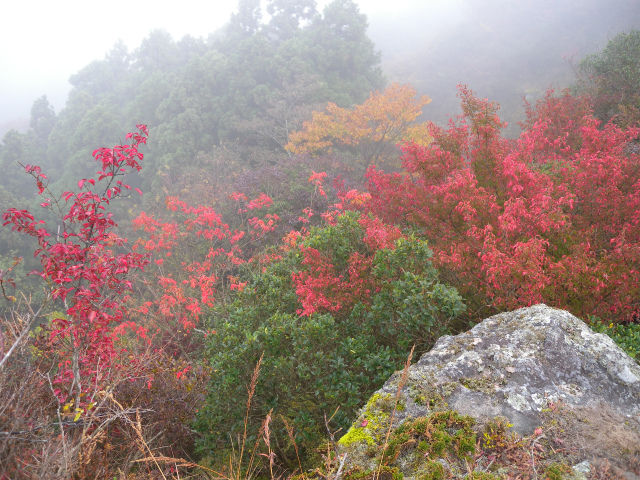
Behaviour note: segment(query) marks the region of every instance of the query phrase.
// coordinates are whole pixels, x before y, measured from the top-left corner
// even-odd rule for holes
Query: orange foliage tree
[[[304,123],[303,129],[290,135],[290,141],[285,147],[290,153],[299,154],[319,155],[332,153],[335,147],[354,155],[356,167],[364,172],[371,164],[382,166],[399,166],[399,152],[395,146],[402,141],[409,141],[426,146],[430,140],[426,123],[416,123],[416,119],[422,114],[422,108],[431,101],[427,96],[418,97],[414,88],[409,85],[400,85],[394,83],[383,92],[374,92],[364,104],[356,106],[352,109],[339,108],[335,103],[328,103],[326,112],[314,112],[312,120]]]

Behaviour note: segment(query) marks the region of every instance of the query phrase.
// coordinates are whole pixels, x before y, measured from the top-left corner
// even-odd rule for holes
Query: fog
[[[468,84],[480,94],[499,101],[509,110],[514,111],[525,95],[530,101],[539,98],[550,85],[561,87],[571,82],[572,72],[570,62],[603,47],[616,32],[640,27],[640,3],[636,0],[522,0],[517,2],[502,0],[394,0],[359,0],[360,10],[369,16],[369,34],[382,54],[383,68],[390,81],[409,82],[433,100],[426,113],[428,117],[441,121],[456,110],[456,85],[461,82]],[[151,30],[158,28],[166,30],[177,40],[186,35],[205,38],[225,23],[237,5],[237,0],[218,0],[205,4],[192,0],[183,0],[177,9],[175,2],[159,1],[149,8],[121,0],[99,4],[68,0],[62,3],[40,0],[29,2],[13,2],[3,7],[3,18],[9,19],[0,31],[0,136],[10,128],[26,129],[30,107],[36,98],[46,94],[57,113],[63,108],[70,88],[68,78],[92,61],[103,57],[120,38],[131,52]],[[320,11],[330,0],[323,0],[317,3]],[[517,120],[517,114],[509,114],[508,120]]]
[[[133,51],[147,34],[155,28],[167,30],[176,40],[188,34],[195,37],[206,36],[226,22],[237,4],[237,0],[217,0],[207,3],[207,12],[202,11],[203,2],[192,0],[182,0],[176,8],[176,3],[163,0],[148,4],[116,0],[109,2],[86,2],[78,0],[64,0],[60,2],[52,2],[45,0],[36,0],[28,2],[9,2],[2,8],[4,21],[0,34],[0,116],[0,126],[8,121],[28,118],[31,105],[35,99],[46,94],[57,113],[63,107],[69,90],[68,78],[92,61],[103,57],[120,38]]]
[[[438,2],[421,3],[411,10],[398,10],[381,15],[374,11],[370,16],[370,36],[383,52],[383,67],[390,81],[410,82],[422,93],[432,97],[432,103],[426,107],[426,116],[441,123],[459,111],[456,86],[460,83],[467,84],[481,96],[497,101],[502,105],[502,117],[511,123],[508,134],[517,134],[517,122],[524,117],[523,99],[533,102],[543,96],[548,87],[565,88],[574,81],[573,66],[586,55],[600,50],[619,32],[640,28],[640,3],[636,0],[565,0],[561,1],[535,0],[506,1],[502,0],[453,0],[445,4]]]

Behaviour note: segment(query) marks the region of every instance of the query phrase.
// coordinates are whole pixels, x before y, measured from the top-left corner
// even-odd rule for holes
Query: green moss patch
[[[387,447],[384,451],[382,457],[384,462],[391,464],[403,453],[417,450],[422,457],[441,457],[448,453],[461,457],[466,457],[475,453],[476,436],[472,429],[475,421],[472,417],[461,415],[453,410],[443,412],[437,412],[427,417],[423,417],[404,423],[391,434]]]
[[[404,477],[398,468],[394,468],[387,466],[383,466],[377,469],[362,470],[358,468],[355,468],[345,474],[344,480],[403,480]]]
[[[383,441],[383,436],[388,428],[391,414],[394,408],[400,411],[404,409],[404,403],[399,401],[396,406],[395,397],[388,394],[374,394],[366,405],[358,419],[345,435],[340,439],[339,443],[344,446],[349,446],[353,444],[361,444],[365,443],[371,447]]]

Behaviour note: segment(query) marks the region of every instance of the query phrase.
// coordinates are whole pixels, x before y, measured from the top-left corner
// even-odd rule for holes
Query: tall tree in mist
[[[315,0],[269,0],[266,9],[271,18],[266,28],[267,33],[274,36],[276,40],[283,41],[295,36],[300,28],[302,23],[310,21],[317,13]]]

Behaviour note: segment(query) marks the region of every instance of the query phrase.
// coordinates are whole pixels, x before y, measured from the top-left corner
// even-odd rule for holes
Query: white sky
[[[46,93],[57,114],[64,105],[69,86],[67,82],[69,77],[94,60],[102,59],[119,38],[131,49],[137,48],[150,31],[157,28],[166,29],[176,41],[188,34],[197,37],[205,37],[224,24],[236,8],[238,0],[157,0],[153,2],[124,0],[97,1],[77,0],[10,0],[3,5],[0,26],[0,123],[14,117],[28,117],[30,108],[35,99]],[[398,10],[422,0],[356,0],[362,12],[368,15],[388,9]],[[318,7],[320,11],[331,0],[319,0]]]

